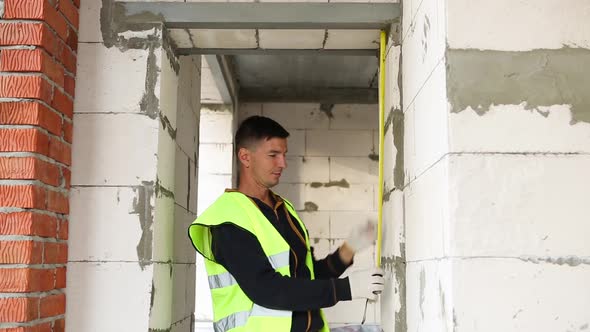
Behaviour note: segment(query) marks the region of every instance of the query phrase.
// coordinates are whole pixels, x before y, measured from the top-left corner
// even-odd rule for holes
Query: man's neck
[[[256,185],[251,185],[240,183],[237,189],[242,193],[248,196],[256,198],[264,202],[270,206],[273,204],[270,192],[268,188]]]

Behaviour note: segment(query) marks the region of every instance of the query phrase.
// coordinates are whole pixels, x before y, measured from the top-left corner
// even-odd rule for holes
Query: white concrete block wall
[[[583,280],[587,279],[590,247],[580,234],[588,234],[587,220],[589,213],[582,201],[590,178],[586,173],[590,140],[590,121],[586,77],[590,56],[587,18],[590,6],[586,1],[477,1],[449,0],[444,2],[407,0],[403,4],[402,78],[403,84],[405,189],[403,195],[407,264],[406,272],[405,317],[408,331],[525,331],[586,330],[590,321],[587,309],[590,289]],[[397,321],[383,326],[386,331],[398,330]],[[395,301],[383,301],[384,307],[395,306]],[[545,35],[547,23],[554,27]]]
[[[186,239],[186,228],[196,214],[196,164],[198,137],[200,74],[200,58],[169,59],[161,39],[162,33],[156,29],[133,32],[138,38],[146,38],[146,47],[134,48],[128,44],[124,33],[115,41],[98,22],[101,2],[85,2],[81,7],[81,18],[77,89],[73,153],[70,240],[71,251],[68,264],[67,331],[127,331],[177,328],[191,323],[194,310],[194,297],[185,295],[194,291],[194,255],[189,241],[174,241],[176,237]]]
[[[381,325],[384,331],[403,331],[405,327],[405,320],[406,310],[405,301],[406,287],[405,283],[406,271],[406,246],[404,224],[404,181],[405,177],[404,160],[404,129],[404,115],[401,104],[402,100],[400,82],[401,46],[396,36],[393,32],[402,29],[398,24],[394,24],[388,37],[385,64],[385,125],[383,165],[384,175],[383,218],[381,258],[381,265],[385,271],[386,287],[381,296],[381,306],[378,311],[381,318]],[[379,136],[375,135],[375,146],[378,150],[379,142]]]
[[[68,331],[147,330],[150,311],[150,300],[154,271],[152,263],[152,231],[155,199],[153,195],[158,163],[157,155],[159,120],[140,105],[142,98],[147,92],[145,82],[147,71],[158,70],[151,65],[159,63],[163,51],[160,47],[147,50],[123,49],[115,47],[108,48],[101,43],[100,34],[95,32],[96,27],[82,22],[80,29],[83,36],[79,44],[77,90],[78,97],[75,101],[73,157],[70,226],[70,254],[67,273],[68,282],[66,315]],[[97,7],[87,4],[81,7],[81,17],[94,17]],[[129,83],[121,87],[121,73],[125,73]],[[155,30],[148,33],[160,36],[160,32]]]
[[[247,103],[240,105],[239,117],[241,121],[251,115],[262,115],[272,118],[283,125],[291,134],[288,140],[288,167],[275,191],[293,202],[307,226],[317,259],[337,249],[348,235],[352,227],[370,218],[377,219],[375,196],[378,178],[377,163],[374,159],[375,152],[374,137],[378,127],[378,105],[334,105],[330,112],[321,111],[319,104]],[[335,326],[360,323],[366,301],[339,302],[335,307],[326,309],[326,315],[331,326]],[[352,270],[375,266],[375,248],[373,247],[357,255]],[[371,303],[368,308],[367,322],[374,323],[379,321],[379,303]]]
[[[560,1],[470,1],[448,0],[447,94],[450,108],[448,121],[450,138],[449,177],[450,211],[448,232],[449,256],[458,258],[452,260],[453,300],[456,330],[546,331],[587,329],[590,322],[588,307],[590,287],[586,281],[590,270],[590,247],[580,234],[590,234],[587,220],[590,212],[582,202],[590,177],[587,172],[590,143],[590,103],[587,96],[590,55],[590,24],[588,18],[590,3],[578,0]],[[485,314],[473,305],[483,298],[487,301]],[[488,75],[473,68],[495,68]],[[554,28],[544,32],[548,23]],[[473,293],[476,288],[482,291],[477,296]],[[478,25],[470,20],[478,16]]]
[[[150,327],[154,329],[164,329],[180,325],[190,324],[193,320],[195,296],[185,294],[190,290],[194,290],[195,270],[195,259],[193,247],[186,237],[186,229],[196,216],[196,211],[191,209],[197,199],[192,188],[197,187],[197,152],[200,112],[200,102],[192,97],[200,92],[200,57],[182,57],[178,59],[171,59],[164,53],[161,66],[160,87],[160,127],[158,141],[158,174],[157,178],[154,232],[154,275],[153,290],[155,294],[150,319]]]
[[[228,188],[233,188],[234,154],[233,137],[236,118],[235,113],[230,105],[215,105],[207,104],[202,106],[200,113],[201,122],[200,123],[199,157],[198,170],[199,183],[198,190],[198,214],[202,213]],[[207,275],[202,257],[197,253],[197,262],[196,279],[194,283],[196,291],[195,319],[194,330],[212,332],[213,312]]]

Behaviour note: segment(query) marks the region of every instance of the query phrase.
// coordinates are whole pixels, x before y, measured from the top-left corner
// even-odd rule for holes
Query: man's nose
[[[285,168],[287,168],[287,164],[286,157],[284,156],[279,157],[281,158],[277,158],[279,159],[278,163],[278,167]]]

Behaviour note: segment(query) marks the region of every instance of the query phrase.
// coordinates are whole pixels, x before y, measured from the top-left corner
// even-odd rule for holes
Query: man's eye
[[[269,156],[274,158],[275,156],[276,158],[276,154],[269,154]]]

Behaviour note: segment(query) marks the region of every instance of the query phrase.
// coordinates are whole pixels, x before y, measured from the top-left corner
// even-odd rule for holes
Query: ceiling
[[[355,3],[356,0],[297,2],[277,2],[253,1],[224,3],[218,2],[204,2],[191,0],[186,2],[164,2],[130,1],[116,2],[113,11],[113,19],[126,25],[164,24],[169,39],[179,55],[204,54],[203,77],[203,94],[212,93],[202,101],[222,100],[226,103],[235,101],[238,95],[240,100],[279,101],[311,101],[331,103],[351,102],[373,103],[377,101],[376,79],[378,66],[378,54],[380,31],[388,29],[400,19],[401,7],[398,0],[383,0]],[[223,90],[214,95],[215,88]]]
[[[227,54],[231,59],[235,78],[240,88],[240,99],[246,101],[321,102],[336,102],[340,100],[354,102],[373,103],[376,95],[376,79],[378,68],[378,46],[379,30],[268,30],[170,29],[170,35],[179,50],[185,49],[193,53],[200,52],[204,53]],[[208,92],[204,91],[203,100],[215,100],[214,96],[207,96]],[[204,63],[204,76],[206,80],[209,65]]]

